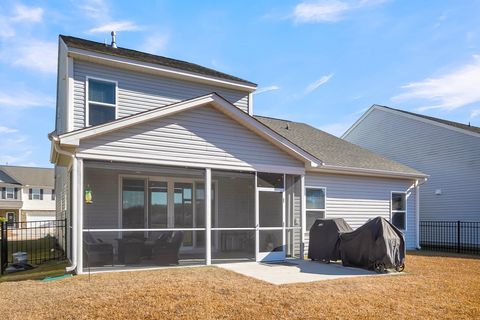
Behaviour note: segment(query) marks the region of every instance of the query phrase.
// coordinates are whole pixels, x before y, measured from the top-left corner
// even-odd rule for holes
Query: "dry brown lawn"
[[[362,277],[293,285],[275,286],[214,267],[183,268],[152,271],[96,274],[91,276],[79,276],[68,279],[50,282],[31,281],[0,283],[0,315],[5,319],[114,319],[118,318],[139,319],[176,319],[180,318],[199,319],[231,318],[236,319],[294,319],[319,318],[350,319],[354,318],[367,319],[373,318],[382,319],[416,319],[420,318],[433,319],[480,319],[480,258],[452,256],[444,257],[432,255],[409,254],[407,258],[406,274],[397,276]]]

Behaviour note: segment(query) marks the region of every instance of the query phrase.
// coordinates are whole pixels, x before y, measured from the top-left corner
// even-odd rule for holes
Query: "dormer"
[[[256,90],[256,84],[215,70],[191,63],[129,49],[117,47],[113,40],[110,45],[68,36],[59,35],[56,131],[59,134],[103,123],[188,99],[215,92],[245,112],[251,115],[253,111],[252,93]]]

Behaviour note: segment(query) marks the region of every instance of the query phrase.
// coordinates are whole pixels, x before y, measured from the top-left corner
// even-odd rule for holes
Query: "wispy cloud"
[[[55,101],[53,97],[48,96],[44,94],[31,92],[26,90],[21,89],[19,90],[11,90],[7,93],[8,92],[0,92],[0,107],[14,107],[18,108],[39,107],[55,107]]]
[[[30,145],[28,137],[24,135],[20,134],[16,134],[12,137],[9,137],[5,139],[0,139],[0,149],[6,151],[1,153],[0,154],[0,163],[3,164],[28,165],[36,165],[36,163],[31,160],[33,154],[34,154],[33,150],[36,149],[31,145]]]
[[[414,82],[407,84],[401,87],[407,91],[391,98],[394,102],[400,102],[410,100],[426,100],[428,105],[418,108],[419,112],[431,109],[454,110],[480,101],[480,55],[475,55],[472,62],[462,66],[457,69],[443,75],[436,77],[430,77],[418,82]]]
[[[160,34],[156,33],[151,35],[150,35],[145,39],[143,44],[141,46],[141,50],[147,52],[151,53],[156,54],[160,53],[165,50],[169,40],[169,35],[167,34]]]
[[[319,128],[324,131],[336,136],[339,137],[348,130],[352,124],[352,122],[336,122],[338,123],[333,123],[320,126]]]
[[[258,89],[254,92],[255,95],[267,92],[279,90],[280,88],[279,86],[275,85],[270,85],[272,86],[262,87]]]
[[[13,129],[5,126],[0,126],[0,133],[6,134],[11,133],[15,133],[19,131],[17,129]]]
[[[57,70],[57,46],[56,42],[44,41],[29,39],[22,43],[18,44],[15,46],[3,51],[1,59],[4,59],[16,66],[19,66],[45,73],[55,74]]]
[[[386,0],[320,0],[313,2],[302,2],[295,6],[292,16],[295,22],[300,23],[314,23],[335,22],[343,19],[346,13],[348,12],[383,3]]]
[[[131,21],[115,21],[107,23],[106,23],[93,28],[89,30],[89,33],[101,33],[115,31],[119,32],[124,31],[138,31],[143,29],[140,26],[135,23]]]
[[[474,111],[473,109],[470,115],[471,120],[472,119],[478,117],[480,117],[480,109],[475,109]]]
[[[43,8],[39,7],[29,7],[21,4],[17,4],[14,9],[14,13],[12,17],[11,16],[11,21],[16,22],[41,22],[43,18],[43,14],[44,12]]]
[[[332,78],[334,74],[332,72],[331,74],[325,75],[320,78],[314,82],[308,85],[305,90],[305,94],[308,94],[314,91],[326,83]]]
[[[86,0],[86,1],[78,3],[78,8],[82,10],[85,15],[89,18],[97,20],[104,20],[105,18],[109,18],[108,16],[110,11],[108,6],[107,3],[103,0]]]

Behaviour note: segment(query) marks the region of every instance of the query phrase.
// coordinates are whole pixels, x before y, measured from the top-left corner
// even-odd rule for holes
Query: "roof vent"
[[[287,121],[285,129],[288,130],[290,129],[289,121],[288,123]]]
[[[113,31],[111,33],[112,38],[111,45],[112,48],[117,48],[116,39],[116,33],[117,32]]]

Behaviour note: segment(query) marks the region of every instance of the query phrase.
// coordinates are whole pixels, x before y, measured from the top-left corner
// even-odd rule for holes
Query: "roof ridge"
[[[146,52],[119,46],[120,47],[115,48],[116,51],[102,52],[107,54],[127,57],[134,60],[141,60],[141,58],[129,56],[118,51],[127,51],[131,53],[135,53],[138,55],[142,55],[151,59],[160,59],[167,60],[163,65],[160,61],[145,61],[152,63],[172,68],[188,71],[194,73],[207,75],[213,77],[222,78],[228,80],[240,82],[250,85],[257,86],[255,83],[224,72],[220,71],[195,63],[187,61],[154,54]],[[59,37],[66,42],[73,41],[82,42],[108,49],[111,49],[111,47],[100,42],[77,37],[60,34]],[[197,71],[186,69],[187,66],[194,67],[198,69]],[[89,48],[84,50],[100,51],[99,48]],[[177,64],[177,66],[169,66],[166,62],[169,62],[173,64]],[[179,65],[184,64],[186,66],[182,69]],[[70,46],[75,46],[75,44],[70,43]],[[201,72],[202,69],[208,72]],[[69,43],[66,43],[68,48]]]
[[[374,103],[373,107],[379,107],[384,108],[418,117],[438,122],[447,125],[457,128],[462,129],[473,132],[480,133],[480,127],[475,126],[470,124],[471,123],[467,124],[451,120],[444,119],[427,115],[425,115],[405,110],[395,108],[383,105],[375,104]]]

